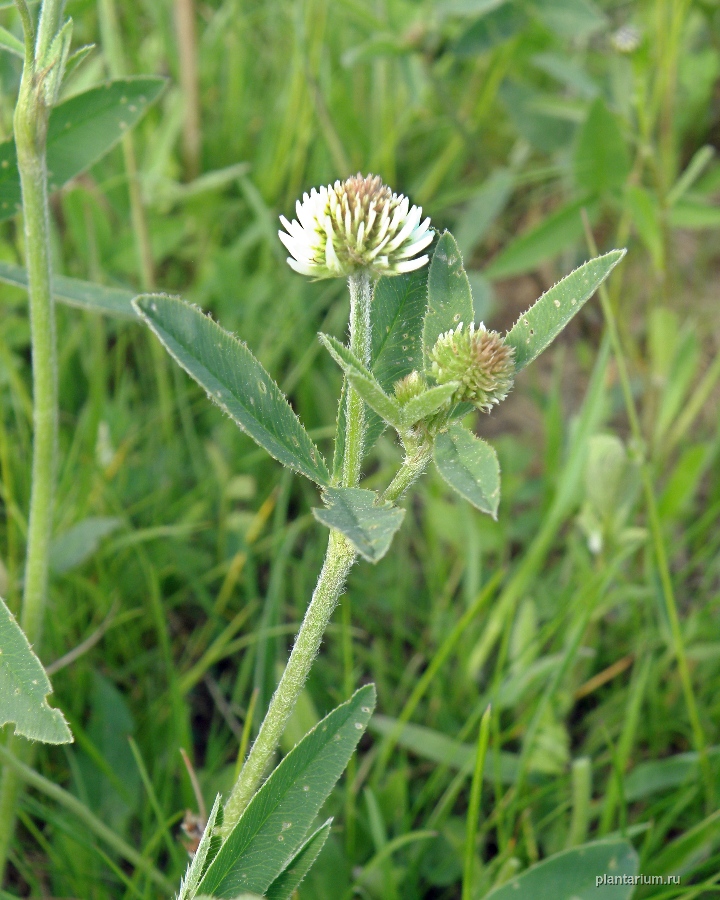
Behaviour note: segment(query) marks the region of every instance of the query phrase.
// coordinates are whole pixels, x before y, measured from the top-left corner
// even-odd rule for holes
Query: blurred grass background
[[[300,892],[301,898],[458,898],[473,746],[481,713],[492,698],[493,720],[477,849],[480,895],[544,855],[619,831],[633,837],[643,874],[681,874],[681,888],[639,888],[635,896],[714,897],[720,877],[720,781],[720,478],[718,274],[720,95],[720,4],[715,0],[338,0],[78,1],[68,3],[77,42],[98,45],[67,81],[67,96],[117,74],[165,73],[170,81],[163,98],[119,149],[52,198],[56,271],[111,285],[181,292],[243,338],[277,379],[314,437],[329,452],[340,378],[314,337],[319,329],[343,336],[348,305],[342,283],[308,283],[287,268],[276,225],[303,191],[359,171],[377,173],[458,237],[472,281],[478,320],[503,328],[559,277],[590,256],[581,213],[585,209],[600,250],[627,245],[630,253],[608,287],[624,353],[610,355],[600,303],[592,302],[493,415],[478,417],[477,430],[497,446],[504,476],[498,523],[461,504],[430,474],[408,502],[407,521],[385,560],[355,570],[285,741],[286,748],[362,681],[377,682],[380,714],[329,805],[336,816],[332,838]],[[54,700],[66,713],[77,740],[73,747],[41,750],[39,767],[177,883],[188,858],[177,836],[185,808],[198,810],[178,748],[193,758],[207,804],[231,783],[241,740],[257,727],[317,577],[326,538],[309,513],[316,491],[269,460],[132,324],[59,308],[61,458],[50,606],[41,657],[50,666],[91,636],[96,642],[53,674]],[[34,789],[23,797],[6,896],[108,898],[157,897],[157,887],[114,856],[85,823]],[[25,296],[4,285],[0,289],[0,591],[17,610],[24,552],[31,444],[29,338]],[[20,61],[0,55],[0,133],[10,137]],[[643,439],[632,438],[618,375],[627,366]],[[0,259],[22,261],[21,231],[13,221],[0,231]],[[657,533],[667,554],[681,630],[674,634]],[[367,465],[371,477],[400,453],[385,436]],[[645,453],[658,515],[654,533],[638,462]],[[5,4],[1,23],[17,31],[15,13]],[[690,677],[683,690],[678,647]],[[397,740],[398,716],[410,723]]]

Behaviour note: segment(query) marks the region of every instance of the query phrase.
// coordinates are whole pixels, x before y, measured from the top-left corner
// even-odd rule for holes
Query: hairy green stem
[[[371,346],[370,313],[373,291],[373,283],[368,273],[362,271],[349,277],[348,282],[351,302],[350,309],[350,348],[355,355],[365,366],[369,366]],[[345,454],[343,464],[343,487],[353,487],[357,485],[360,478],[365,439],[365,419],[364,402],[358,393],[348,383],[347,392]]]
[[[14,131],[22,193],[26,261],[28,274],[33,378],[33,441],[32,480],[22,607],[20,621],[28,640],[37,647],[41,638],[47,593],[49,550],[53,518],[57,433],[57,367],[55,321],[49,243],[49,220],[45,150],[49,111],[44,94],[43,83],[48,71],[40,69],[38,61],[46,65],[45,57],[61,20],[63,3],[56,0],[45,0],[40,13],[35,58],[31,57],[32,24],[23,1],[18,4],[25,31],[26,55],[14,118]],[[9,845],[14,831],[15,811],[20,785],[16,770],[5,765],[0,786],[0,884],[3,878]],[[9,751],[17,750],[21,745],[13,739],[6,744]]]
[[[347,539],[339,532],[331,530],[324,563],[311,601],[299,630],[285,670],[270,703],[259,732],[224,809],[223,835],[227,836],[237,822],[259,786],[299,697],[321,644],[324,633],[357,554]],[[370,310],[373,293],[373,283],[368,273],[363,272],[349,277],[350,300],[350,348],[367,366],[370,358]],[[343,460],[343,486],[356,486],[360,478],[364,443],[365,421],[363,400],[348,384],[345,446]]]
[[[356,558],[356,553],[345,537],[336,531],[331,531],[325,560],[311,601],[299,631],[285,670],[271,701],[258,735],[225,807],[223,829],[224,836],[231,831],[257,789],[277,747],[280,738],[295,707],[321,643],[325,629],[335,608],[349,571]]]
[[[432,447],[423,443],[412,455],[407,455],[402,465],[381,497],[383,501],[396,502],[425,470],[432,454]]]

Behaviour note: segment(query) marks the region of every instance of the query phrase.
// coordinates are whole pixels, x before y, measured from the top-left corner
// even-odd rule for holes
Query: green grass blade
[[[23,59],[25,54],[24,44],[14,34],[4,27],[0,27],[0,49],[3,49]]]
[[[614,250],[584,264],[563,279],[539,298],[534,305],[521,316],[506,336],[506,342],[515,348],[515,364],[517,372],[530,363],[551,343],[597,289],[625,254],[626,250]]]
[[[493,280],[506,278],[533,270],[541,263],[556,256],[581,237],[583,232],[581,212],[585,208],[591,217],[598,204],[590,197],[586,196],[568,204],[549,216],[537,226],[521,234],[496,256],[483,272],[487,277]]]
[[[324,460],[275,382],[244,344],[195,307],[178,298],[161,295],[142,295],[133,301],[135,308],[180,366],[206,390],[211,398],[256,442],[284,465],[323,486],[329,484],[329,475]]]
[[[367,685],[356,692],[350,700],[338,707],[320,722],[283,760],[256,794],[207,871],[200,885],[200,890],[219,898],[232,898],[242,891],[264,893],[285,867],[303,841],[314,818],[343,771],[367,725],[375,705],[375,685]]]
[[[488,706],[482,717],[478,735],[477,750],[466,823],[466,835],[462,890],[462,900],[472,900],[473,892],[473,878],[475,859],[475,843],[479,815],[485,759],[489,740],[491,706]]]

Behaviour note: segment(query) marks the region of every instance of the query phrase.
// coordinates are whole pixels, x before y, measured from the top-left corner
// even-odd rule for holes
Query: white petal
[[[421,268],[428,262],[429,258],[427,255],[423,255],[414,259],[402,261],[395,263],[394,268],[395,271],[401,274],[410,272]]]

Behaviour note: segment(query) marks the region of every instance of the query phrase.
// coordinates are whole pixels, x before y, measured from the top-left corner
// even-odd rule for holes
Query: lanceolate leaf
[[[441,477],[456,491],[480,510],[496,518],[500,497],[500,470],[495,450],[487,443],[476,437],[459,424],[455,424],[446,432],[439,434],[434,444],[433,453],[435,463]]]
[[[194,856],[181,883],[177,900],[194,900],[203,871],[211,860],[209,857],[215,824],[220,806],[220,796],[218,793],[209,816],[201,839]]]
[[[454,237],[446,231],[439,240],[430,264],[428,279],[428,304],[423,326],[423,347],[426,358],[435,344],[439,335],[457,327],[462,322],[467,328],[474,320],[474,310],[470,285],[462,263],[462,257]]]
[[[383,557],[389,548],[395,533],[399,528],[404,517],[404,511],[389,504],[376,505],[377,496],[373,491],[356,488],[328,488],[323,491],[323,498],[328,508],[313,508],[313,513],[316,519],[328,527],[342,532],[351,542],[357,551],[367,560],[374,563]]]
[[[413,371],[422,369],[422,330],[427,301],[427,286],[428,268],[404,275],[382,278],[377,283],[373,298],[372,317],[371,370],[386,392],[391,392],[395,382]]]
[[[328,485],[329,475],[324,460],[275,382],[252,354],[245,344],[224,330],[200,310],[178,298],[156,294],[137,297],[133,302],[137,311],[173,357],[208,393],[209,397],[223,409],[255,441],[283,464],[321,485]]]
[[[638,866],[638,857],[632,845],[626,840],[615,839],[592,842],[557,854],[533,866],[486,895],[486,900],[592,900],[600,896],[605,900],[629,900],[635,889],[632,884],[623,884],[624,876],[635,876]],[[604,875],[617,877],[612,882],[598,885],[596,879]]]
[[[310,825],[346,766],[369,720],[375,705],[375,685],[367,685],[356,692],[351,699],[337,708],[321,721],[283,760],[254,797],[208,869],[199,887],[200,891],[218,898],[232,898],[245,891],[263,894],[286,867],[304,841]]]
[[[54,300],[92,312],[103,313],[126,319],[137,320],[137,315],[132,305],[134,292],[118,288],[114,288],[54,274],[52,279]],[[27,272],[23,267],[0,261],[0,281],[23,288],[28,286]]]
[[[301,847],[282,873],[272,883],[265,893],[265,900],[291,900],[292,895],[316,860],[325,843],[330,832],[332,819],[329,820],[316,830]]]
[[[459,387],[459,382],[448,382],[448,383],[431,387],[423,393],[411,399],[401,407],[401,422],[404,428],[408,428],[421,419],[431,415],[447,402]]]
[[[367,404],[386,421],[396,427],[400,427],[400,414],[399,407],[395,400],[387,396],[373,374],[365,368],[349,349],[334,338],[320,333],[320,339],[333,358],[344,371],[353,387]]]
[[[48,189],[53,191],[94,164],[112,148],[139,120],[150,106],[159,96],[166,82],[161,77],[138,77],[119,79],[91,89],[73,97],[55,107],[50,116],[47,139]],[[14,215],[20,210],[21,194],[15,145],[13,139],[0,143],[0,220]]]
[[[533,306],[521,316],[506,337],[506,342],[515,348],[515,366],[518,371],[534,360],[554,339],[593,294],[625,254],[625,249],[611,251],[584,264],[563,279],[539,298]]]
[[[52,691],[50,682],[39,660],[32,650],[28,641],[4,601],[0,597],[0,727],[9,722],[14,723],[16,733],[32,740],[55,744],[72,742],[73,738],[61,711],[50,707],[45,697]]]
[[[395,382],[413,371],[422,369],[422,328],[427,302],[427,284],[428,268],[424,267],[420,270],[398,276],[381,278],[376,285],[373,298],[371,353],[371,370],[386,393],[392,393]],[[377,414],[370,412],[367,421],[366,448],[372,447],[386,425]]]

